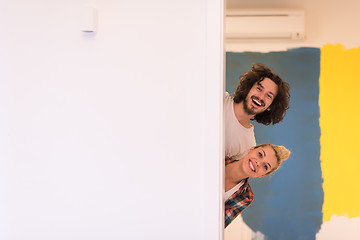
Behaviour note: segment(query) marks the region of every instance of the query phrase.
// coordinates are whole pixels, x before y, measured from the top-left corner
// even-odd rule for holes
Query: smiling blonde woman
[[[255,177],[261,178],[275,171],[280,167],[281,163],[289,157],[290,151],[284,147],[266,143],[268,144],[263,144],[252,147],[244,157],[239,160],[233,159],[226,156],[225,159],[226,164],[225,169],[225,228],[246,208],[250,205],[253,200],[253,193],[248,182],[250,177],[257,178]]]

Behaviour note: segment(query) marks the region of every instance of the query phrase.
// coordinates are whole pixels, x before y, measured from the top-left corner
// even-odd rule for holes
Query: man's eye
[[[268,166],[266,164],[264,167],[266,171],[268,170]]]
[[[259,157],[262,157],[262,153],[260,152],[258,153]]]

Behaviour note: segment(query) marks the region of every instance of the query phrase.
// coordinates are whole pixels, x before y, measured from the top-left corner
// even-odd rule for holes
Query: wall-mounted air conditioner
[[[235,10],[228,10],[226,14],[225,27],[226,31],[225,35],[227,39],[278,39],[299,40],[303,40],[305,37],[305,32],[304,11],[300,10],[253,10],[237,9]]]

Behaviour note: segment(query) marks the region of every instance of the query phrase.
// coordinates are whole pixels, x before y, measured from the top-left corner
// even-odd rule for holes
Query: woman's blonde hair
[[[268,143],[264,143],[266,144],[262,144],[255,146],[255,149],[261,147],[269,146],[274,150],[276,158],[277,158],[277,164],[273,169],[272,167],[271,171],[266,174],[267,175],[268,175],[275,171],[280,167],[281,163],[289,158],[291,152],[286,148],[283,146],[276,145]]]

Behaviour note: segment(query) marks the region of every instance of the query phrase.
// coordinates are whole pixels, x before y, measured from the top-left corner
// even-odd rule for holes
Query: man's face
[[[277,94],[278,90],[278,86],[270,79],[268,78],[264,78],[261,82],[255,83],[253,86],[250,90],[244,102],[244,110],[250,115],[254,115],[259,114],[267,110],[270,110],[270,106],[275,98]]]

